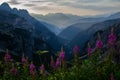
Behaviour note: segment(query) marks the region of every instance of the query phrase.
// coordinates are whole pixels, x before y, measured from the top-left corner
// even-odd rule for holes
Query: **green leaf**
[[[47,53],[50,52],[46,50],[42,51],[38,50],[40,51],[35,52],[39,55],[42,55]]]

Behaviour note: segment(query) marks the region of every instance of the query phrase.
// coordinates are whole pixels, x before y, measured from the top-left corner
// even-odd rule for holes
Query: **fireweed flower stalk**
[[[88,44],[87,53],[89,58],[90,57],[92,52],[92,49],[89,43]]]
[[[115,46],[117,38],[115,34],[114,33],[114,28],[112,26],[111,31],[111,32],[108,37],[108,43],[109,49],[110,53],[109,51],[110,55],[109,53],[109,59],[112,60],[115,53],[114,50],[115,52]]]
[[[114,27],[113,29],[112,27],[111,32],[108,37],[108,46],[112,46],[110,47],[115,46],[116,40],[117,38],[115,34],[114,33]]]
[[[9,53],[8,54],[8,50],[7,49],[7,53],[6,53],[4,58],[5,62],[10,62],[11,61],[11,57]]]
[[[29,71],[30,65],[28,63],[28,58],[24,56],[24,55],[23,53],[21,60],[21,65],[22,63],[21,70],[21,74],[24,74],[22,75],[25,80],[26,76],[29,76],[30,70]]]
[[[31,76],[35,76],[35,66],[32,61],[29,68],[30,74]]]
[[[98,34],[98,40],[96,42],[96,47],[97,49],[101,49],[103,46],[103,42],[101,40],[99,32]]]
[[[97,63],[98,59],[99,61],[99,55],[100,57],[101,50],[103,46],[103,42],[101,40],[100,34],[98,32],[98,40],[96,42],[96,54],[94,54],[94,56],[92,58],[93,63]]]
[[[13,64],[13,68],[11,70],[12,73],[15,77],[17,74],[17,69]]]
[[[9,74],[11,71],[11,66],[12,68],[11,61],[12,61],[11,56],[8,52],[8,48],[4,57],[5,65],[5,70],[6,74]]]
[[[78,60],[80,59],[78,59],[80,51],[79,47],[76,45],[76,47],[75,45],[73,49],[74,55],[75,66],[76,65],[78,65]]]
[[[64,53],[63,48],[61,48],[61,50],[59,54],[59,58],[62,65],[60,66],[65,67],[65,51]]]
[[[115,80],[113,73],[111,73],[110,78],[110,80]]]
[[[76,45],[73,49],[74,54],[77,55],[78,55],[78,54],[80,51],[79,47]]]
[[[24,56],[24,55],[23,53],[21,61],[23,66],[25,66],[27,62],[27,60]]]
[[[103,46],[103,42],[101,40],[97,40],[96,44],[96,48],[101,49]]]
[[[61,48],[61,50],[59,54],[59,58],[62,60],[66,59],[65,58],[65,51],[64,53],[63,48]]]
[[[39,68],[40,70],[40,74],[45,75],[45,68],[43,63]]]
[[[55,66],[56,69],[60,68],[61,64],[61,62],[59,58],[57,58]]]

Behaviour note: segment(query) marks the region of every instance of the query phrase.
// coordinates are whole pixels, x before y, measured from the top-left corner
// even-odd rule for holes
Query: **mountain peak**
[[[29,12],[25,9],[19,9],[19,12],[22,12],[24,14],[29,14]]]
[[[12,9],[9,5],[9,4],[5,2],[1,4],[0,7],[1,10],[9,11],[10,12],[18,15],[24,17],[29,17],[30,16],[28,11],[25,9],[20,9],[14,8]]]
[[[9,4],[5,2],[0,5],[2,6],[8,6],[9,8]]]
[[[120,18],[120,12],[116,12],[118,13],[115,13],[109,16],[110,19],[113,19]]]
[[[120,15],[120,12],[118,12],[113,15]]]
[[[11,10],[11,8],[8,3],[5,2],[0,5],[0,9],[7,10]]]

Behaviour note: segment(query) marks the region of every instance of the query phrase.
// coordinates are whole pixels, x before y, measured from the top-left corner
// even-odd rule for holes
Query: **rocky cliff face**
[[[21,25],[21,29],[23,24],[24,26],[23,27],[27,29],[27,25],[25,25],[26,23],[30,25],[28,25],[29,31],[34,33],[34,35],[33,33],[34,37],[39,38],[41,38],[47,43],[56,51],[60,48],[61,45],[60,44],[58,41],[57,36],[52,32],[48,29],[46,25],[44,25],[44,23],[37,20],[30,15],[27,10],[21,9],[17,9],[15,8],[11,9],[9,5],[7,3],[3,3],[0,7],[0,10],[7,11],[7,12],[12,14],[15,15],[16,15],[26,20],[26,22],[22,22],[18,19],[15,19],[17,20],[12,23],[16,24],[16,21],[20,27]],[[47,25],[49,25],[48,23]],[[31,26],[33,27],[30,27]]]
[[[1,51],[4,50],[8,49],[16,55],[20,55],[24,52],[26,56],[30,57],[31,59],[33,55],[37,50],[48,50],[50,54],[54,52],[56,48],[57,50],[58,48],[59,43],[57,43],[57,39],[55,35],[46,28],[46,26],[41,23],[40,22],[29,16],[32,22],[32,18],[33,19],[33,23],[30,23],[30,21],[26,16],[26,18],[14,13],[15,12],[11,12],[11,9],[5,9],[10,7],[4,7],[6,8],[0,7],[0,49]],[[4,6],[6,5],[5,3]],[[3,10],[4,9],[6,10]]]
[[[32,48],[34,44],[33,37],[33,32],[28,31],[33,27],[31,25],[26,22],[26,20],[16,15],[9,13],[5,11],[1,11],[0,9],[0,48],[4,50],[7,49],[8,49],[15,52],[16,54],[17,55],[23,52],[25,52],[28,57],[30,57],[32,54],[33,53]],[[20,20],[18,21],[15,20]]]

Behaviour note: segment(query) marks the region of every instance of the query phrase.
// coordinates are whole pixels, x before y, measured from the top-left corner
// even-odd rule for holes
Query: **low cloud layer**
[[[116,12],[120,11],[120,0],[2,0],[0,3],[1,5],[3,1],[4,2],[7,2],[13,7],[21,8],[26,9],[31,13],[41,14],[54,13],[67,13],[79,15],[90,15],[103,14]]]

